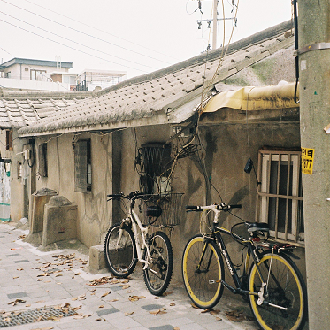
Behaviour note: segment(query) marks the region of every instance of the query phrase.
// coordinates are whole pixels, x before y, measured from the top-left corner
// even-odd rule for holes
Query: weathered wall
[[[111,180],[112,182],[111,163],[111,135],[85,134],[75,136],[72,134],[68,134],[57,137],[36,138],[36,150],[39,144],[47,142],[48,166],[48,177],[42,177],[37,175],[36,186],[36,190],[46,187],[57,191],[59,195],[65,197],[78,206],[77,236],[85,245],[90,246],[100,243],[105,232],[109,226],[110,212],[110,208],[106,203],[106,194],[111,192]],[[73,142],[78,139],[91,138],[92,186],[92,191],[86,193],[74,192],[74,165]]]
[[[58,191],[60,196],[64,196],[74,203],[78,205],[78,238],[87,246],[102,244],[105,234],[111,223],[119,220],[119,212],[114,202],[106,204],[106,194],[139,190],[139,176],[134,167],[134,161],[136,154],[136,148],[140,148],[142,144],[159,142],[164,143],[169,141],[172,131],[170,125],[160,125],[153,127],[144,127],[119,131],[103,135],[91,134],[80,134],[79,138],[91,138],[92,162],[92,191],[88,193],[74,192],[73,178],[74,174],[74,167],[72,141],[75,137],[71,134],[63,135],[57,138],[48,139],[49,171],[49,178],[39,178],[36,183],[37,189],[47,187]],[[208,121],[206,116],[205,121],[200,123],[199,132],[203,145],[200,154],[205,156],[205,167],[209,177],[225,203],[243,203],[243,209],[234,211],[239,217],[251,221],[255,221],[256,199],[256,179],[253,172],[249,175],[242,170],[250,156],[257,167],[257,153],[259,148],[266,145],[280,147],[300,147],[299,122],[278,122],[223,124]],[[186,214],[184,206],[189,204],[194,205],[204,204],[205,198],[205,180],[197,157],[179,159],[173,175],[173,192],[183,192],[180,226],[176,226],[172,232],[165,230],[170,235],[174,250],[174,277],[181,281],[181,258],[184,247],[188,239],[199,231],[199,214],[193,213]],[[240,220],[226,213],[222,213],[220,221],[224,226],[229,227]],[[241,247],[232,242],[228,245],[230,250],[238,252],[237,257],[233,256],[234,263],[241,263]],[[218,194],[213,188],[211,194],[211,202],[220,202]],[[300,269],[304,269],[304,257],[299,265]],[[43,139],[36,139],[39,144]],[[112,212],[112,203],[114,208]]]

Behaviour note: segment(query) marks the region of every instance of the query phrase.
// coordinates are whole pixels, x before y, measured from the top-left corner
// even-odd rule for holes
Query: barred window
[[[74,168],[75,190],[77,192],[86,192],[91,191],[92,178],[91,167],[91,146],[90,139],[86,140],[81,140],[77,141],[74,145]]]
[[[47,149],[47,143],[42,143],[44,144],[40,144],[38,148],[38,149],[39,169],[38,169],[40,176],[45,177],[49,176],[48,175],[48,168]]]
[[[262,182],[258,187],[258,220],[261,222],[267,222],[270,227],[270,235],[275,238],[286,241],[293,241],[299,243],[303,243],[303,196],[301,166],[301,151],[260,150],[258,160],[258,182]]]

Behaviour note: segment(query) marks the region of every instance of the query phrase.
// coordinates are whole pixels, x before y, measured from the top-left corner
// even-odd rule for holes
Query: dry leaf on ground
[[[149,313],[153,315],[161,315],[166,314],[165,308],[161,308],[163,309],[153,310],[155,311],[150,311]]]

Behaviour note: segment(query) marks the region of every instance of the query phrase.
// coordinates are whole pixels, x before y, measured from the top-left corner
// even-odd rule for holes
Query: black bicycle
[[[199,211],[208,210],[214,212],[214,217],[209,234],[199,234],[191,238],[185,247],[182,259],[182,272],[184,284],[190,298],[198,308],[210,309],[218,303],[225,287],[234,293],[239,294],[248,300],[253,314],[261,329],[274,330],[295,330],[302,329],[307,317],[307,291],[301,274],[295,264],[290,257],[295,246],[287,244],[280,244],[268,239],[269,227],[267,223],[263,223],[243,221],[234,225],[230,230],[219,226],[219,217],[221,210],[226,211],[236,208],[241,208],[241,205],[229,205],[223,203],[206,206],[187,206],[187,211]],[[240,275],[228,253],[222,234],[230,235],[236,241],[246,247],[247,251]],[[224,260],[234,282],[234,286],[229,285],[225,280],[225,271]],[[242,237],[232,230],[240,226],[244,226],[247,238]]]

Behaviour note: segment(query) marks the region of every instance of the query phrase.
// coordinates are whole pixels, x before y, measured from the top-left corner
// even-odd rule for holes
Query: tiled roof
[[[220,82],[248,67],[270,56],[280,50],[290,48],[294,42],[291,22],[285,22],[277,26],[256,34],[248,38],[241,40],[230,45],[224,57],[222,49],[217,50],[204,54],[155,72],[125,81],[104,91],[103,95],[85,100],[85,101],[67,108],[66,110],[41,120],[35,125],[20,129],[19,133],[23,136],[64,132],[70,132],[111,129],[121,127],[167,123],[176,123],[188,119],[192,114],[195,108],[201,101],[201,94],[206,95]]]
[[[0,90],[0,128],[10,128],[15,127],[17,128],[31,125],[55,112],[60,112],[70,106],[77,104],[82,100],[92,96],[92,93],[70,92],[42,92],[20,91],[8,91]]]

